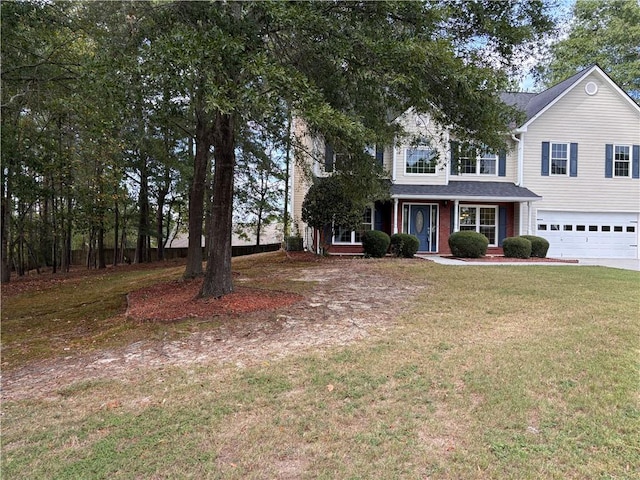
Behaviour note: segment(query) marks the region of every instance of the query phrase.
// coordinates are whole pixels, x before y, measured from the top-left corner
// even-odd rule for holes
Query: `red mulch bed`
[[[569,259],[543,258],[532,257],[526,259],[506,257],[501,255],[491,255],[478,258],[464,258],[452,256],[448,258],[468,262],[506,263],[504,262],[512,263],[571,263],[578,264],[579,260]]]
[[[236,314],[276,309],[288,306],[300,301],[303,297],[299,295],[290,293],[243,287],[235,287],[234,292],[219,299],[210,299],[197,298],[202,284],[201,279],[187,281],[176,281],[159,284],[132,292],[127,296],[128,302],[127,316],[136,320],[145,321],[173,321],[186,318],[209,318],[222,315]]]

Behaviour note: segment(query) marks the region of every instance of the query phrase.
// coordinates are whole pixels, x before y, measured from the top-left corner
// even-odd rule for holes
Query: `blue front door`
[[[435,228],[433,228],[431,215],[432,207],[431,205],[411,205],[410,210],[410,229],[409,233],[416,236],[420,241],[419,251],[436,252],[435,238]]]

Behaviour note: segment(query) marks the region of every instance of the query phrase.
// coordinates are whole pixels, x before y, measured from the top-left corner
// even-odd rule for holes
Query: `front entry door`
[[[435,252],[436,248],[435,242],[433,239],[435,236],[435,232],[432,224],[436,223],[431,221],[436,219],[431,219],[432,205],[411,205],[410,210],[410,234],[414,235],[419,239],[420,245],[418,251]]]

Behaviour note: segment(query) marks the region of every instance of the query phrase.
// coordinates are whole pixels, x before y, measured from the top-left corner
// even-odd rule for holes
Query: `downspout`
[[[395,140],[394,141],[392,147],[392,180],[394,184],[396,181],[396,146],[397,144]]]
[[[513,132],[511,135],[512,140],[517,143],[517,181],[516,185],[521,187],[523,184],[523,145],[521,139],[517,137]],[[524,228],[524,215],[523,202],[519,202],[519,210],[518,215],[519,221],[518,230],[518,234],[521,236]]]
[[[522,187],[524,182],[523,177],[523,156],[524,154],[523,149],[523,145],[521,139],[517,137],[513,132],[511,135],[512,140],[516,142],[518,146],[517,175],[517,181],[516,185]]]

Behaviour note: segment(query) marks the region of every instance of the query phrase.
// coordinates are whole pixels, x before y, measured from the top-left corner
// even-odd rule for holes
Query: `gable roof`
[[[598,65],[592,65],[561,82],[542,92],[538,93],[505,93],[501,94],[501,99],[508,105],[514,106],[522,111],[526,114],[526,121],[520,128],[525,128],[540,115],[568,93],[584,78],[594,72],[598,74],[639,111],[640,111],[640,106],[609,77]]]

